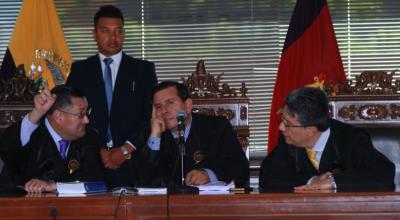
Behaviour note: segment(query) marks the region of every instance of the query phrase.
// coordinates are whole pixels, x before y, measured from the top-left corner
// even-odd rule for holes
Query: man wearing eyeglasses
[[[286,189],[298,192],[309,191],[332,190],[393,189],[394,183],[395,165],[374,148],[369,135],[363,130],[329,118],[328,107],[328,100],[324,92],[317,88],[300,88],[289,94],[285,101],[285,105],[279,113],[281,117],[279,128],[281,133],[278,147],[264,159],[261,166],[259,179],[260,189],[266,191],[277,189]]]
[[[24,117],[22,121],[13,125],[6,130],[1,139],[1,147],[0,152],[5,161],[8,166],[14,173],[13,177],[16,184],[24,184],[26,192],[35,192],[56,191],[56,182],[68,182],[77,180],[84,181],[98,181],[103,180],[103,167],[99,152],[101,144],[100,136],[93,130],[86,127],[89,122],[88,115],[88,104],[85,98],[79,90],[63,85],[55,86],[50,92],[47,88],[34,97],[34,109]]]

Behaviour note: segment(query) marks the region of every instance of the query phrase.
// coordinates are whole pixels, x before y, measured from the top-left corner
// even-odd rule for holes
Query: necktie
[[[110,117],[111,107],[113,91],[112,86],[112,75],[110,65],[113,61],[113,59],[111,58],[104,58],[103,62],[105,63],[104,75],[104,79],[106,95],[108,111],[108,115],[110,119]],[[111,141],[112,139],[110,125],[110,120],[108,120],[107,137],[107,143]]]
[[[60,154],[63,160],[65,160],[67,155],[66,156],[67,147],[68,149],[69,141],[67,140],[62,139],[58,141],[60,146]]]
[[[317,153],[317,151],[310,150],[306,150],[307,154],[308,157],[310,161],[314,167],[315,169],[319,170],[319,164],[316,157]]]

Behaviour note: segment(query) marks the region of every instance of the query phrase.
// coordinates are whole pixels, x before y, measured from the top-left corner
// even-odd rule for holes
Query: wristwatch
[[[129,152],[125,146],[123,144],[120,148],[126,160],[127,158],[127,160],[131,159],[131,153],[129,153]]]
[[[331,173],[328,177],[328,178],[330,181],[331,188],[332,190],[336,190],[337,188],[337,186],[334,178],[332,174]]]

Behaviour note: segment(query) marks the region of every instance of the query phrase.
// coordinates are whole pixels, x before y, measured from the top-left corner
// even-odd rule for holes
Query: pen
[[[232,192],[239,192],[252,191],[252,188],[250,187],[246,188],[230,188],[229,191]]]

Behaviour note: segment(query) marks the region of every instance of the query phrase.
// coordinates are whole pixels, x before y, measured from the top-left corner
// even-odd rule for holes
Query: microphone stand
[[[168,189],[168,193],[177,194],[197,194],[199,191],[197,187],[189,186],[188,187],[185,183],[184,172],[184,157],[186,153],[185,150],[185,136],[184,138],[185,126],[183,120],[178,120],[178,137],[177,142],[179,150],[181,162],[181,182],[179,187],[169,187]]]

